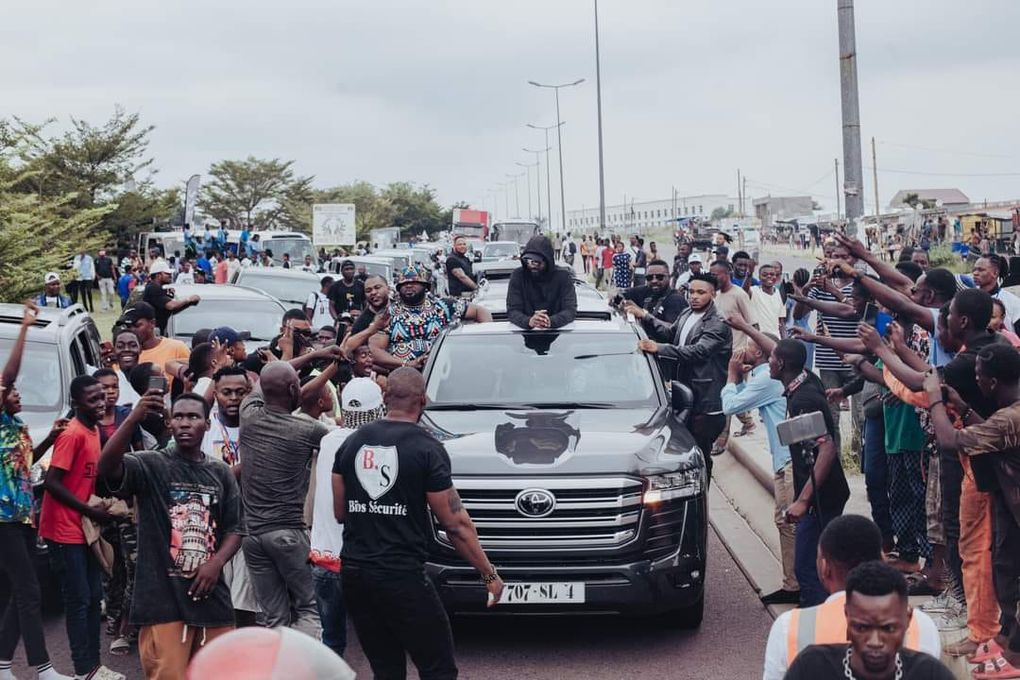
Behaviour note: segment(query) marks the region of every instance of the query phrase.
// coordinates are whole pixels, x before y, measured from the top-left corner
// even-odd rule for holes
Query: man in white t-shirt
[[[316,494],[314,499],[309,558],[314,578],[316,599],[322,626],[322,642],[340,656],[344,654],[346,646],[346,613],[340,579],[342,536],[343,526],[336,522],[333,505],[332,472],[336,456],[342,443],[358,428],[381,418],[385,413],[381,388],[370,378],[354,378],[346,385],[341,394],[343,425],[322,438],[315,470]]]
[[[784,322],[786,311],[781,295],[776,285],[778,278],[778,270],[774,264],[765,264],[759,269],[760,285],[750,287],[750,297],[751,323],[757,326],[760,331],[781,338],[780,327]]]
[[[305,303],[304,308],[305,313],[313,329],[319,329],[326,326],[333,326],[335,323],[330,311],[330,301],[328,295],[328,291],[334,283],[334,278],[330,276],[326,276],[321,279],[320,291],[310,293],[308,298]]]
[[[239,440],[239,405],[252,389],[251,382],[245,370],[239,366],[227,366],[217,370],[213,377],[214,395],[214,404],[210,414],[210,426],[203,437],[202,450],[207,456],[223,462],[232,468],[240,463]],[[243,551],[239,549],[223,569],[223,575],[230,592],[236,619],[239,625],[254,625],[258,608]]]

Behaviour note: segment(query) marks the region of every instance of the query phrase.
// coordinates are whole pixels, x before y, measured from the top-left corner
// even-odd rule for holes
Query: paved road
[[[658,629],[641,621],[616,617],[571,617],[455,618],[454,633],[462,678],[491,680],[544,678],[593,680],[601,678],[658,677],[682,680],[750,679],[757,676],[771,619],[714,532],[709,532],[709,560],[705,620],[699,632]],[[70,672],[70,660],[62,618],[52,618],[46,621],[47,642],[54,664],[62,672]],[[133,679],[142,677],[137,655],[111,657],[104,652],[104,663]],[[352,631],[348,661],[362,678],[372,677]],[[14,671],[21,679],[34,676],[25,669],[23,651],[17,650]],[[103,636],[104,645],[108,646],[110,638]]]

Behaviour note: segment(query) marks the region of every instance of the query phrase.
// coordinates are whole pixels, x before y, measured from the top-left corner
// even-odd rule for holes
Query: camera
[[[776,428],[781,444],[787,446],[812,441],[827,434],[828,432],[824,416],[820,411],[810,412],[777,423]]]

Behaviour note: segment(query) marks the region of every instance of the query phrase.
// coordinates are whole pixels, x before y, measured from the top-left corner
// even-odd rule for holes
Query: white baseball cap
[[[61,280],[59,275],[55,272],[48,272],[44,278],[44,283],[48,284],[55,281],[60,282]]]
[[[351,380],[343,389],[341,395],[341,407],[343,411],[363,412],[375,410],[382,406],[383,402],[382,388],[372,379],[367,377],[358,377]]]
[[[172,270],[167,261],[162,259],[158,259],[150,265],[149,273],[152,275],[164,273],[172,273]]]
[[[700,264],[704,264],[700,255],[695,253],[690,255],[688,259],[688,264],[696,262]]]

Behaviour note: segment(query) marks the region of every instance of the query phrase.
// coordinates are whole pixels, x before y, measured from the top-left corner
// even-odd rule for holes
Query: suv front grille
[[[548,551],[615,549],[635,540],[638,535],[642,504],[642,483],[639,479],[626,477],[566,477],[516,478],[462,478],[454,480],[465,507],[473,519],[483,548],[494,551]],[[544,517],[529,516],[520,510],[516,501],[518,494],[527,488],[548,491],[555,499],[554,509]],[[437,539],[442,546],[451,547],[446,534],[433,518]]]

